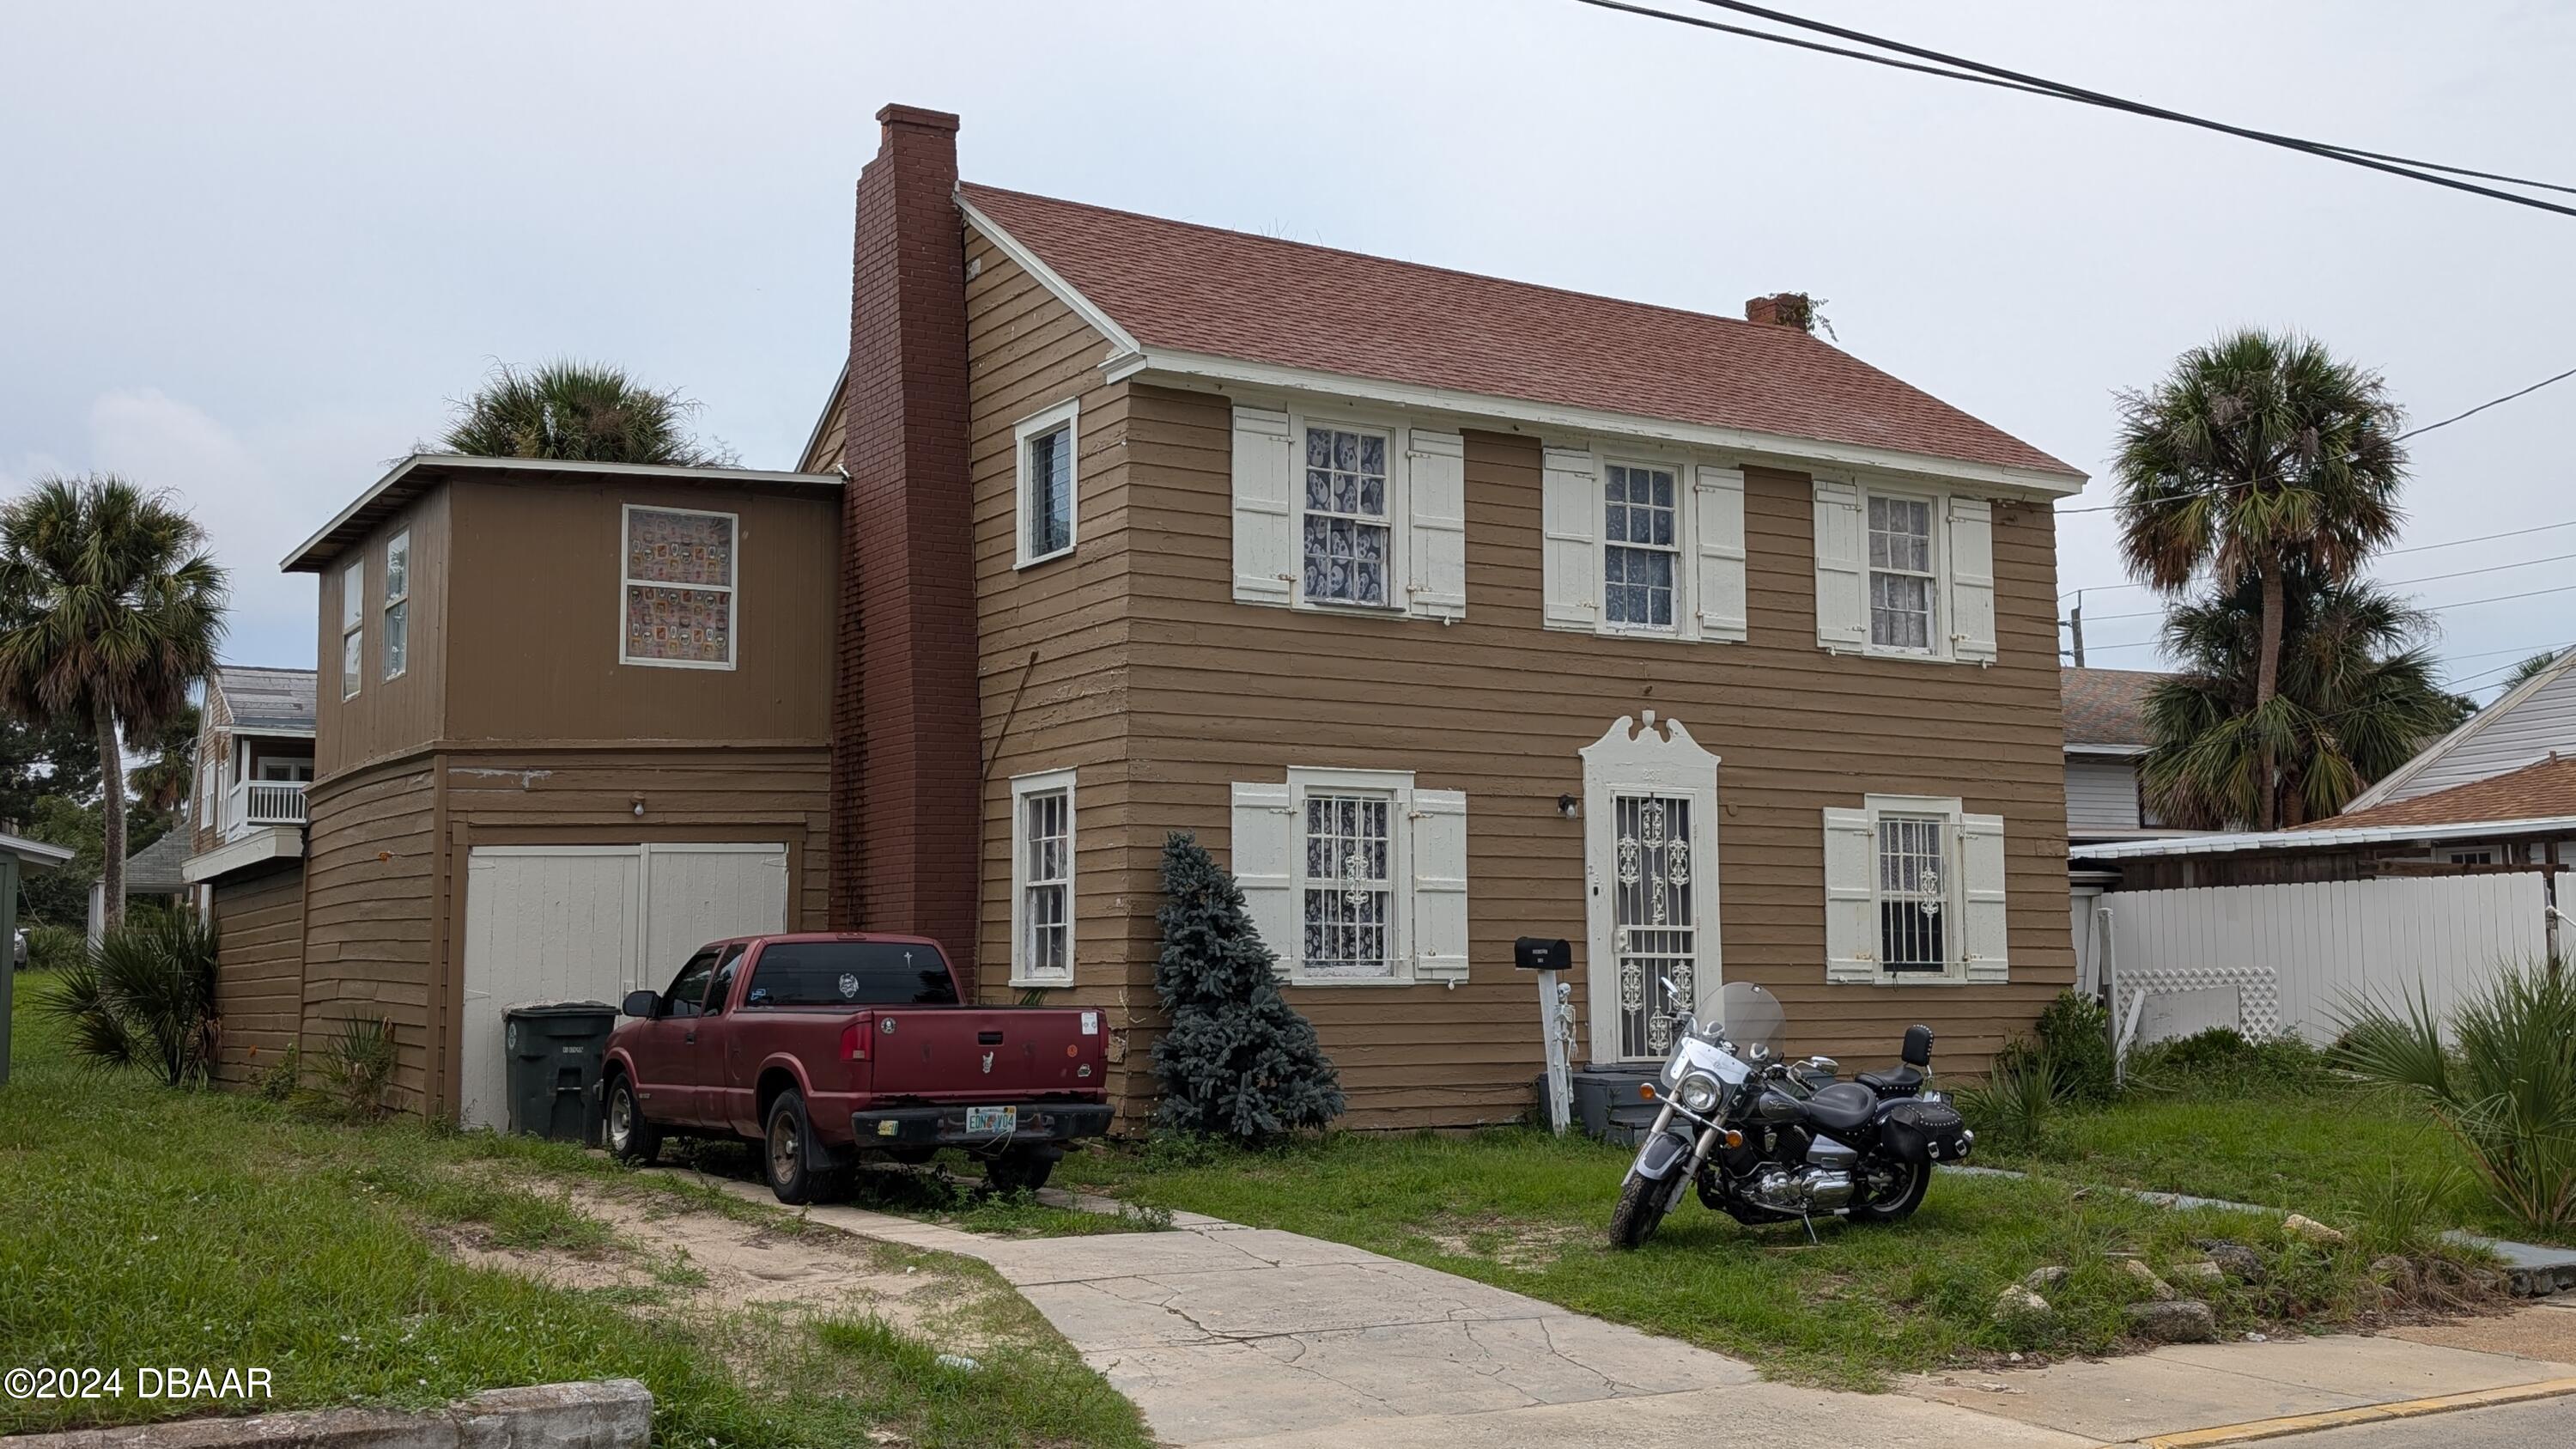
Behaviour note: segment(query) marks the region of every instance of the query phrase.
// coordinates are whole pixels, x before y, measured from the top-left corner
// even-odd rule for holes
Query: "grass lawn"
[[[1057,1178],[1116,1193],[1127,1200],[1339,1240],[1753,1360],[1780,1377],[1851,1387],[1882,1387],[1889,1375],[2018,1351],[2036,1354],[2101,1353],[2120,1346],[2123,1307],[2148,1295],[2112,1254],[2137,1254],[2159,1269],[2201,1257],[2193,1238],[2232,1238],[2258,1249],[2270,1269],[2263,1287],[2230,1284],[2209,1296],[2228,1333],[2351,1322],[2373,1299],[2362,1244],[2330,1252],[2287,1240],[2272,1221],[2219,1210],[2173,1212],[2053,1177],[2020,1182],[1942,1174],[1912,1221],[1880,1229],[1821,1223],[1816,1247],[1796,1224],[1750,1230],[1687,1199],[1644,1250],[1623,1254],[1606,1246],[1606,1226],[1630,1153],[1525,1129],[1496,1129],[1468,1137],[1338,1135],[1260,1155],[1160,1145],[1141,1152],[1095,1151],[1068,1157]],[[2072,1276],[2050,1294],[2053,1322],[2008,1328],[1990,1318],[1998,1292],[2040,1266],[2066,1266]]]
[[[796,1216],[736,1201],[675,1172],[628,1173],[570,1148],[482,1134],[440,1134],[410,1120],[362,1129],[321,1124],[254,1098],[164,1090],[139,1073],[99,1073],[68,1060],[58,1023],[31,1010],[51,983],[31,972],[18,978],[12,1081],[0,1095],[0,1365],[124,1368],[127,1396],[75,1402],[0,1401],[0,1435],[206,1413],[353,1404],[423,1407],[492,1387],[614,1376],[638,1377],[655,1393],[657,1442],[688,1446],[817,1446],[868,1443],[877,1431],[919,1445],[1146,1445],[1137,1414],[986,1268],[950,1256],[871,1247],[883,1272],[937,1274],[937,1302],[980,1342],[1008,1346],[969,1371],[940,1364],[941,1343],[870,1317],[800,1319],[773,1313],[684,1311],[668,1301],[696,1276],[675,1260],[641,1286],[582,1290],[454,1260],[431,1240],[463,1234],[492,1248],[581,1256],[613,1251],[618,1233],[546,1185],[677,1200],[791,1233],[809,1231]],[[277,1397],[262,1404],[148,1401],[132,1396],[140,1365],[271,1369]]]

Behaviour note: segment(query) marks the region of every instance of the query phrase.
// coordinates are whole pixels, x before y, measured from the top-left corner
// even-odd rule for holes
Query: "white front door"
[[[1646,711],[1642,729],[1634,718],[1623,719],[1584,751],[1588,941],[1587,972],[1592,1060],[1603,1064],[1657,1060],[1666,1054],[1683,1017],[1713,1011],[1720,983],[1715,795],[1718,757],[1701,748],[1677,720],[1662,723]]]
[[[508,1006],[533,1002],[591,1000],[615,1005],[631,989],[660,989],[697,945],[724,937],[785,929],[788,853],[782,844],[651,843],[475,847],[469,854],[463,958],[463,1011],[459,1022],[460,1118],[467,1126],[507,1126],[502,1019]]]

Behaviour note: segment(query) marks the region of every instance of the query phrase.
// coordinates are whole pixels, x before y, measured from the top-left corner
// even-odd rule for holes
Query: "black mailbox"
[[[1538,971],[1567,971],[1571,969],[1571,943],[1564,938],[1550,939],[1524,936],[1517,939],[1515,945],[1515,964],[1518,969]]]

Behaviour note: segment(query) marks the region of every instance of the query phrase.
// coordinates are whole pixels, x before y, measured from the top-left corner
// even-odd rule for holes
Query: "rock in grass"
[[[2169,1277],[2174,1280],[2182,1281],[2197,1285],[2216,1285],[2225,1281],[2226,1274],[2217,1262],[2208,1260],[2178,1264],[2169,1270]]]
[[[1998,1296],[1991,1315],[1997,1323],[2010,1326],[2044,1323],[2053,1317],[2053,1308],[2034,1291],[2020,1284],[2005,1287]]]
[[[2069,1270],[2062,1266],[2044,1266],[2033,1269],[2022,1281],[2022,1287],[2034,1293],[2057,1287],[2063,1284],[2069,1276]]]
[[[2123,1261],[2122,1266],[2125,1273],[2147,1291],[2156,1302],[2169,1302],[2175,1300],[2177,1295],[2171,1286],[2161,1279],[2144,1261],[2132,1258]]]
[[[2215,1342],[2218,1333],[2215,1313],[2208,1304],[2194,1300],[2174,1300],[2131,1304],[2123,1312],[2129,1332],[2140,1338],[2163,1343]]]
[[[2282,1226],[2287,1234],[2321,1246],[2338,1246],[2346,1243],[2346,1236],[2341,1231],[2294,1212],[2284,1219]]]
[[[2206,1240],[2197,1244],[2228,1277],[2250,1284],[2259,1284],[2266,1280],[2267,1271],[2260,1255],[2247,1245],[2222,1240]]]

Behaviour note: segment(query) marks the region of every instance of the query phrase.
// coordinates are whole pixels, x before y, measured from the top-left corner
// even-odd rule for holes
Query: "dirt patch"
[[[470,1224],[438,1230],[434,1237],[451,1256],[475,1265],[519,1273],[566,1288],[632,1295],[631,1310],[647,1316],[724,1314],[759,1308],[790,1322],[823,1317],[879,1317],[898,1328],[945,1344],[968,1345],[981,1339],[968,1309],[989,1290],[936,1257],[834,1231],[792,1231],[793,1224],[763,1225],[691,1208],[652,1194],[625,1193],[510,1175],[511,1186],[547,1197],[608,1226],[613,1244],[596,1252],[499,1244]]]
[[[1471,1220],[1457,1220],[1423,1232],[1424,1238],[1449,1255],[1482,1259],[1504,1267],[1528,1271],[1544,1270],[1555,1262],[1568,1243],[1589,1236],[1586,1228],[1574,1224],[1525,1222],[1495,1216]]]
[[[2576,1305],[2534,1304],[2499,1316],[2413,1325],[2388,1330],[2387,1336],[2437,1346],[2503,1354],[2562,1363],[2576,1363]]]

